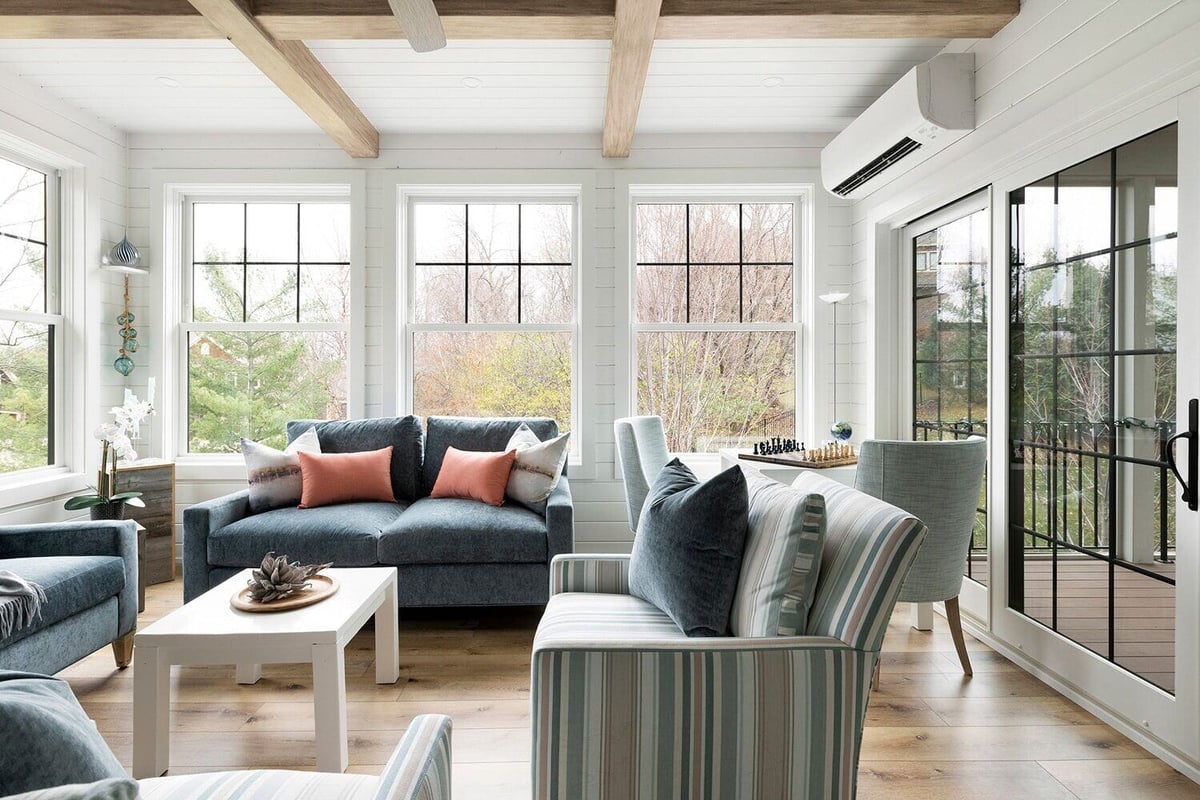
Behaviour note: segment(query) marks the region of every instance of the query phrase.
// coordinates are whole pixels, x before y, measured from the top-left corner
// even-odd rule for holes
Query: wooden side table
[[[175,465],[171,462],[152,459],[143,459],[118,468],[118,491],[140,491],[145,508],[126,507],[126,518],[135,520],[147,530],[144,548],[139,542],[139,571],[147,585],[171,581],[175,579]]]

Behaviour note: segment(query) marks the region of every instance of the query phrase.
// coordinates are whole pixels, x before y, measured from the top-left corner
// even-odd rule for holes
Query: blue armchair
[[[53,674],[111,642],[118,669],[126,667],[131,661],[133,634],[137,623],[138,595],[136,524],[132,521],[81,521],[0,527],[0,567],[41,585],[47,592],[40,619],[0,640],[0,669]]]

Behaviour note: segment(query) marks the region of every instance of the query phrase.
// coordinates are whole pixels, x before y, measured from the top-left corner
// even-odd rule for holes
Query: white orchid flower
[[[97,440],[104,441],[112,441],[113,437],[121,433],[121,429],[119,425],[112,423],[103,423],[96,428],[93,435]]]

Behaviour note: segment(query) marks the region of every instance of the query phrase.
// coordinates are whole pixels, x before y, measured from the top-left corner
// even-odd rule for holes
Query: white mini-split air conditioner
[[[822,181],[827,190],[843,197],[858,198],[868,194],[888,179],[894,178],[903,165],[909,167],[948,145],[974,128],[974,53],[940,54],[913,68],[840,133],[821,152]],[[925,157],[912,157],[915,152]]]

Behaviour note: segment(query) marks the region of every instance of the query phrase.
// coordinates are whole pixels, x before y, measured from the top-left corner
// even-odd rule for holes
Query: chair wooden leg
[[[872,684],[872,688],[877,689],[880,681],[881,671],[881,665],[882,653],[880,653],[877,659],[877,662],[874,671]]]
[[[131,632],[111,642],[116,665],[120,670],[128,667],[132,660],[133,655],[134,639],[134,633]]]
[[[973,672],[965,645],[963,634],[958,600],[957,596],[945,601],[946,617],[963,671],[965,676],[972,676]]]

